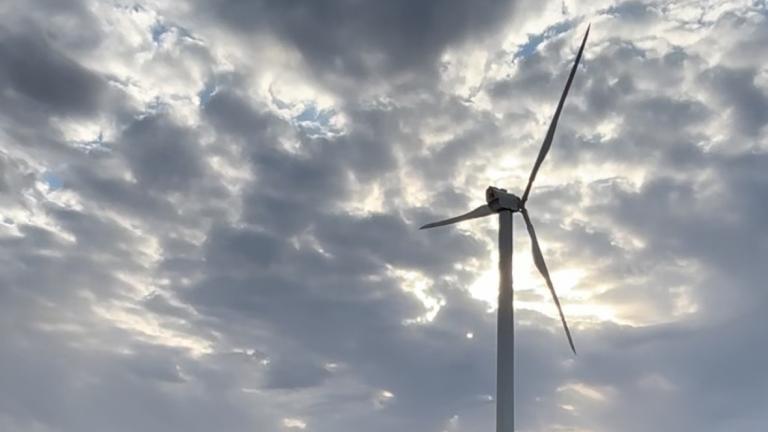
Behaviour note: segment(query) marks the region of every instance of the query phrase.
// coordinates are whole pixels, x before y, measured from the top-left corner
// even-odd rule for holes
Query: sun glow
[[[494,253],[486,262],[495,263],[491,266],[481,270],[478,278],[470,285],[469,290],[470,294],[473,298],[487,302],[491,309],[496,309],[497,303],[499,280],[498,267],[494,264],[498,262],[498,254]],[[530,257],[523,256],[522,254],[517,254],[513,256],[513,278],[514,288],[517,293],[521,292],[535,290],[537,291],[541,288],[545,289],[544,281],[539,275],[531,262]],[[557,273],[552,274],[553,280],[558,290],[558,295],[561,291],[559,283],[564,283],[563,288],[566,292],[574,287],[578,281],[573,282],[569,279],[569,275],[574,277],[573,271],[564,270]]]
[[[495,304],[498,291],[499,278],[497,269],[493,268],[483,272],[469,288],[470,292],[474,298],[484,300],[491,304]],[[565,297],[573,295],[572,291],[579,283],[584,276],[584,271],[577,269],[565,269],[557,271],[551,273],[551,277],[559,297]],[[519,267],[525,267],[519,273],[514,275],[514,287],[516,291],[534,291],[547,290],[546,284],[543,278],[537,279],[538,273],[532,265]]]
[[[578,268],[567,268],[551,272],[552,281],[562,305],[564,311],[569,321],[577,320],[583,323],[606,322],[604,321],[618,322],[617,312],[611,306],[590,301],[589,292],[579,292],[578,288],[587,275],[585,270]],[[515,301],[515,309],[522,309],[533,310],[553,319],[559,320],[557,310],[554,306],[544,279],[539,274],[537,270],[527,257],[518,254],[513,258]],[[489,311],[497,310],[499,277],[498,270],[495,265],[478,271],[478,278],[467,288],[471,297],[485,302],[489,305]],[[496,262],[498,257],[494,256],[487,262]]]

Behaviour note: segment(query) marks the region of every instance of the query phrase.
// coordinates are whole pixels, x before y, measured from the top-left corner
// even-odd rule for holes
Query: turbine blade
[[[527,201],[531,188],[539,169],[551,146],[559,118],[566,98],[582,55],[591,25],[590,23],[587,29],[564,89],[544,140],[536,160],[523,195],[521,199],[523,203]]]
[[[418,229],[426,229],[457,223],[462,221],[474,219],[490,215],[495,212],[487,205],[483,205],[465,214],[455,217],[436,222],[430,223],[423,226]]]
[[[562,310],[561,305],[556,293],[547,268],[541,251],[533,225],[527,212],[524,208],[521,212],[524,218],[527,229],[531,239],[533,257],[535,265],[544,278],[551,293],[558,310],[561,320],[571,348],[574,354],[576,354],[575,347],[564,315]]]

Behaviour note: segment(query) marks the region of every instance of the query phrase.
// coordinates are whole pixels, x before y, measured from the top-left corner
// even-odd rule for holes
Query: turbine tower
[[[571,349],[576,354],[575,347],[568,326],[542,254],[526,205],[534,180],[551,146],[558,120],[583,52],[589,32],[590,26],[588,26],[569,76],[537,158],[522,197],[507,192],[507,190],[489,186],[486,191],[486,204],[460,216],[424,225],[419,229],[425,229],[452,224],[491,215],[495,213],[499,214],[499,260],[500,279],[497,330],[497,415],[496,428],[497,432],[514,432],[514,390],[513,386],[514,356],[513,283],[512,279],[513,229],[512,215],[516,212],[521,213],[531,240],[533,258],[535,265],[544,278],[555,303]]]

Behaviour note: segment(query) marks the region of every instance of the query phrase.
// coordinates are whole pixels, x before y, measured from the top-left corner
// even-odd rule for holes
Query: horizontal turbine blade
[[[424,225],[419,229],[426,229],[457,223],[462,221],[474,219],[490,215],[495,212],[487,205],[483,205],[463,215]]]
[[[527,201],[531,188],[539,169],[545,158],[551,146],[557,125],[563,106],[571,85],[579,63],[589,34],[590,26],[588,26],[579,50],[564,89],[558,104],[554,115],[536,160],[523,195],[521,199],[524,203]]]
[[[561,321],[568,339],[571,348],[574,354],[576,354],[575,347],[564,315],[552,282],[541,251],[533,225],[527,212],[528,211],[522,208],[521,212],[523,215],[527,229],[531,239],[534,262],[537,268],[544,278],[550,291],[559,313]]]

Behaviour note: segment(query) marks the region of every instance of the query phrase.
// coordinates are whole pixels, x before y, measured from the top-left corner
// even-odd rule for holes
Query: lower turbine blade
[[[487,205],[483,205],[473,210],[460,216],[455,217],[440,221],[427,224],[418,229],[426,229],[457,223],[462,221],[474,219],[490,215],[495,212]]]
[[[544,278],[551,293],[558,310],[561,320],[571,348],[574,354],[576,354],[575,347],[564,315],[558,298],[556,293],[543,257],[536,235],[533,225],[527,212],[528,211],[522,208],[521,212],[524,218],[527,230],[530,236],[532,245],[532,252],[535,265]]]

